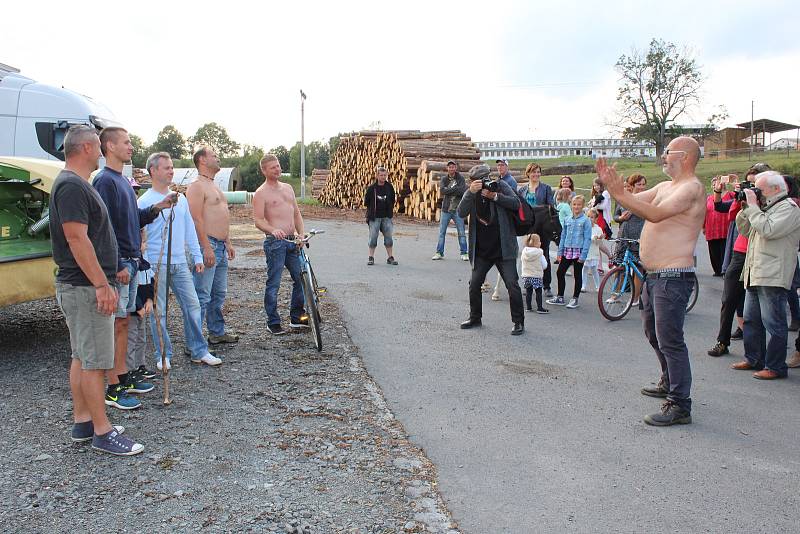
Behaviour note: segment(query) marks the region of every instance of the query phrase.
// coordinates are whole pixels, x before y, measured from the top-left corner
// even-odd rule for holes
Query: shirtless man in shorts
[[[683,331],[686,306],[695,281],[694,252],[696,243],[704,222],[706,191],[695,175],[695,169],[700,157],[699,143],[689,137],[679,137],[671,141],[661,157],[663,172],[673,179],[660,183],[651,189],[635,194],[625,190],[623,177],[601,157],[597,164],[597,170],[601,180],[611,195],[623,206],[646,221],[640,239],[640,259],[647,272],[641,298],[644,331],[660,362],[662,374],[657,386],[642,388],[643,395],[667,398],[660,412],[645,416],[644,421],[648,424],[659,426],[691,423],[691,368]]]
[[[260,161],[260,168],[265,177],[265,181],[256,191],[253,198],[253,213],[256,227],[265,233],[264,248],[267,267],[267,279],[264,297],[264,305],[267,316],[267,330],[276,336],[287,332],[282,328],[280,316],[277,311],[277,300],[282,270],[285,265],[293,281],[290,310],[290,328],[308,328],[308,318],[304,309],[304,303],[298,245],[288,240],[304,236],[304,223],[291,185],[279,181],[281,174],[281,166],[276,156],[267,153]]]
[[[226,332],[222,309],[227,294],[228,262],[234,259],[235,251],[230,242],[228,205],[224,195],[214,181],[214,176],[220,171],[220,161],[214,150],[208,147],[202,147],[193,154],[193,162],[198,171],[198,179],[189,186],[186,196],[203,256],[204,270],[193,272],[193,279],[201,309],[201,329],[203,323],[207,323],[209,345],[238,342],[238,336]]]

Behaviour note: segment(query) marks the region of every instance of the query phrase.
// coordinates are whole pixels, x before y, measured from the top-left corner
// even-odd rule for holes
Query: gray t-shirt
[[[54,261],[58,267],[57,281],[77,286],[88,286],[92,284],[76,262],[65,237],[62,224],[69,222],[74,222],[87,225],[87,235],[93,246],[99,263],[109,281],[113,283],[116,275],[118,248],[106,205],[95,189],[85,180],[71,171],[63,170],[58,175],[52,188],[49,203],[50,231]]]

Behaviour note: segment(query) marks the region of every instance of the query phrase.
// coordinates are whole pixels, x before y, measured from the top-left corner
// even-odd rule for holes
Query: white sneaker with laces
[[[207,353],[197,360],[192,359],[192,363],[197,363],[199,364],[204,363],[210,366],[217,366],[222,364],[222,360],[219,358],[209,353]]]
[[[461,256],[460,256],[462,261],[469,261],[469,255],[467,254],[461,254]]]
[[[162,371],[162,361],[160,358],[157,362],[156,366],[159,371]],[[169,359],[166,359],[166,364],[167,370],[171,370],[171,364]]]
[[[432,260],[441,260],[445,257],[443,255],[437,252],[433,255]]]
[[[572,298],[566,306],[567,309],[575,309],[579,307],[578,299],[576,298]]]

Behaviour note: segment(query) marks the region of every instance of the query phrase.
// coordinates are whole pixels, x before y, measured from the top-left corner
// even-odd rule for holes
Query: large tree
[[[144,168],[149,152],[149,147],[147,147],[141,137],[131,133],[129,136],[133,146],[132,165],[136,168]]]
[[[285,146],[281,145],[270,150],[269,153],[277,157],[280,164],[283,172],[289,172],[290,166],[290,154],[288,149]]]
[[[187,153],[186,141],[183,135],[172,125],[167,125],[159,132],[155,141],[149,150],[153,152],[168,152],[173,159],[180,159]]]
[[[190,137],[189,141],[190,145],[194,148],[204,145],[211,147],[217,154],[220,158],[237,156],[241,147],[239,144],[231,139],[225,128],[215,122],[205,124],[198,129],[194,136]]]
[[[704,80],[699,66],[687,49],[679,49],[675,44],[659,39],[653,39],[647,52],[643,53],[635,49],[628,55],[622,55],[614,66],[621,77],[617,99],[619,106],[618,116],[620,125],[628,128],[628,133],[634,132],[641,139],[654,141],[657,154],[661,154],[668,140],[670,127],[681,117],[688,113],[699,104],[699,93]]]

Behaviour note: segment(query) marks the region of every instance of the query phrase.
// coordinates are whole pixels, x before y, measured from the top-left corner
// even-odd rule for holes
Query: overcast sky
[[[654,36],[691,47],[706,77],[702,108],[680,122],[700,123],[722,104],[729,110],[729,124],[750,120],[751,99],[755,101],[755,115],[800,125],[800,42],[795,35],[800,19],[800,1],[609,1],[603,2],[494,0],[490,2],[408,0],[401,2],[352,1],[322,2],[165,1],[109,2],[87,0],[79,2],[13,2],[4,4],[0,60],[39,81],[73,89],[104,103],[129,130],[151,143],[163,125],[173,124],[188,137],[205,122],[220,122],[237,142],[267,147],[294,144],[300,137],[300,88],[306,92],[306,142],[318,140],[380,122],[384,129],[460,129],[476,140],[577,138],[609,136],[608,120],[613,117],[617,83],[615,61],[634,47],[644,50]]]

